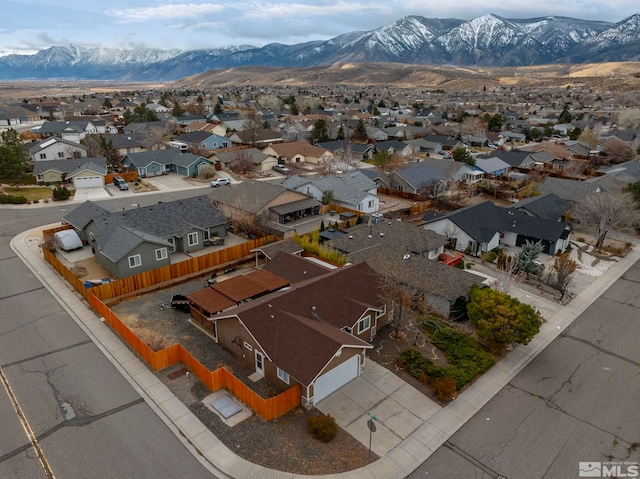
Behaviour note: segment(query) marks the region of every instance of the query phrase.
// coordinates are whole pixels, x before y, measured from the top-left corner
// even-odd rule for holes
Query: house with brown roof
[[[220,313],[211,315],[201,314],[198,321],[212,336],[218,344],[233,353],[240,362],[255,371],[256,376],[284,389],[299,383],[302,391],[302,405],[310,407],[361,374],[364,368],[366,350],[373,348],[368,341],[376,334],[377,328],[385,324],[389,316],[381,278],[364,262],[322,274],[294,284],[277,292],[261,296],[229,309],[224,308],[246,294],[251,285],[241,285],[240,280],[256,273],[239,277],[237,285],[230,285],[223,291],[220,287],[231,280],[211,286],[214,293],[202,298],[196,293],[188,295],[190,300],[213,310],[223,308]],[[260,284],[274,288],[277,283],[263,279]],[[262,274],[276,276],[269,272],[261,270]],[[235,294],[234,300],[228,294]]]
[[[312,145],[306,141],[295,141],[293,142],[274,143],[262,149],[262,152],[278,158],[280,164],[292,164],[309,163],[314,165],[318,165],[330,163],[333,158],[333,154],[329,151],[317,146]]]

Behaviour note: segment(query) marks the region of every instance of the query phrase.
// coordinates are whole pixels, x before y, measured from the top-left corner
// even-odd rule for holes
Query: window
[[[156,258],[157,261],[160,261],[166,259],[168,256],[167,248],[166,247],[164,248],[160,248],[155,250]]]
[[[133,256],[128,257],[129,267],[133,268],[141,266],[141,256],[142,255],[138,254]]]
[[[171,249],[170,247],[170,252],[176,252],[175,241],[174,237],[169,237],[168,240],[168,242],[172,244]]]
[[[357,206],[357,210],[360,211],[362,211],[363,208],[361,203],[360,202]]]
[[[244,347],[250,351],[252,351],[253,350],[252,345],[246,342],[244,342]]]
[[[65,158],[65,153],[63,152],[58,152],[58,158],[63,159]]]
[[[358,334],[362,333],[370,328],[370,318],[371,317],[367,316],[359,320],[359,321],[357,325],[358,330]]]
[[[373,208],[374,206],[374,200],[369,200],[368,204],[368,208]]]
[[[193,246],[198,244],[198,234],[197,232],[193,232],[188,234],[188,244],[189,246]]]
[[[378,318],[382,316],[386,313],[386,305],[383,305],[381,309],[381,310],[376,312],[376,318]]]
[[[46,160],[46,154],[44,153],[40,153],[39,155],[40,159],[44,160],[45,158]]]
[[[288,384],[289,384],[289,377],[288,373],[284,371],[279,368],[277,368],[277,375],[279,379]]]

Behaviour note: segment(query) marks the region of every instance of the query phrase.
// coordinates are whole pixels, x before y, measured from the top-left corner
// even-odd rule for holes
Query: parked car
[[[231,186],[231,180],[228,178],[217,178],[210,182],[212,187],[217,187],[223,185]]]
[[[119,176],[115,176],[113,179],[113,184],[121,190],[128,190],[129,188],[127,182],[123,178]]]
[[[284,174],[288,173],[290,170],[289,168],[283,165],[279,164],[275,165],[274,165],[272,169],[277,172]]]

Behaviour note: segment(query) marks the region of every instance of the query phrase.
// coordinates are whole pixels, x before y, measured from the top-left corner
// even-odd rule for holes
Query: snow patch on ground
[[[592,248],[585,243],[573,242],[575,246],[571,249],[570,256],[577,264],[576,272],[595,278],[600,276],[610,267],[617,261],[615,260],[600,259],[584,251],[583,251],[579,257],[577,245],[582,248]]]

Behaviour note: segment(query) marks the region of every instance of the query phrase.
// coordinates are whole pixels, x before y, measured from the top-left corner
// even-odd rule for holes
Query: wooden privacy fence
[[[251,254],[250,250],[263,245],[268,241],[272,241],[275,237],[263,237],[250,241],[176,263],[151,270],[93,287],[92,290],[95,295],[104,300],[119,297],[124,297],[157,287],[163,283],[175,282],[187,279],[235,262],[244,258],[248,258]]]
[[[121,280],[88,289],[56,256],[43,245],[42,249],[45,260],[79,292],[88,301],[91,306],[120,336],[125,341],[156,371],[160,370],[181,362],[191,371],[213,392],[225,388],[265,420],[269,420],[280,417],[301,404],[301,393],[299,384],[272,398],[264,399],[223,367],[211,372],[197,360],[179,343],[158,351],[154,351],[111,311],[95,293],[103,286],[111,285],[124,280]],[[205,261],[196,261],[196,265],[203,263],[207,265],[219,258],[226,258],[227,262],[249,255],[249,250],[262,245],[272,238],[259,238],[253,241],[207,254],[212,257]],[[43,231],[43,236],[52,240],[55,232],[72,228],[67,225]],[[222,255],[226,250],[234,250],[230,253]],[[212,343],[211,347],[222,347]],[[190,271],[193,265],[185,268]],[[175,265],[192,261],[188,260]],[[192,260],[200,260],[201,256]]]
[[[127,171],[120,173],[112,173],[105,175],[105,184],[112,184],[114,176],[120,176],[126,181],[136,181],[138,178],[138,173],[136,169],[131,171]]]
[[[265,420],[270,420],[281,416],[300,405],[301,401],[300,385],[296,385],[291,388],[272,398],[264,399],[237,378],[224,367],[211,372],[196,359],[179,343],[159,351],[154,351],[131,331],[101,300],[89,290],[89,302],[93,308],[132,348],[138,352],[153,369],[157,371],[181,362],[191,371],[213,392],[225,388]],[[212,347],[221,347],[213,344]]]
[[[42,249],[45,260],[62,276],[86,299],[88,300],[88,288],[85,287],[83,282],[71,271],[44,245]]]

